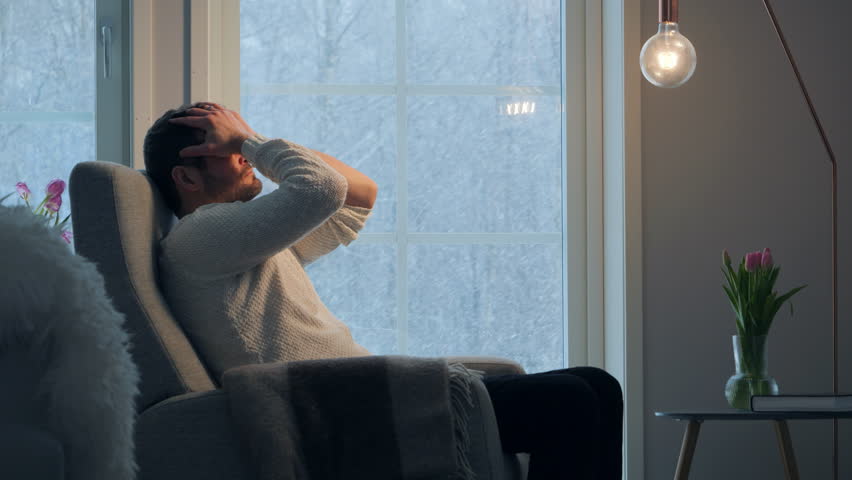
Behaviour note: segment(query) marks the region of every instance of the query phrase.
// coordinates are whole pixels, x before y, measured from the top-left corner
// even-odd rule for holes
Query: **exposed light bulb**
[[[696,52],[691,42],[679,32],[678,24],[674,22],[660,22],[658,32],[643,45],[640,56],[640,62],[642,73],[648,81],[658,87],[671,88],[679,87],[688,81],[694,73],[697,62]]]

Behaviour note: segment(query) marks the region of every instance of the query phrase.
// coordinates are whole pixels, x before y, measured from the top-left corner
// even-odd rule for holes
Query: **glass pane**
[[[241,80],[243,86],[261,83],[285,83],[308,84],[312,83],[363,84],[389,83],[395,79],[395,59],[394,0],[240,0],[240,46]]]
[[[25,182],[32,192],[31,203],[39,204],[45,196],[46,183],[58,178],[67,182],[72,168],[77,162],[95,160],[94,108],[95,104],[95,43],[94,38],[95,0],[47,0],[35,2],[0,0],[0,113],[0,198],[13,191],[17,182]],[[69,196],[65,192],[59,214],[60,220],[70,213]],[[25,204],[16,194],[5,201],[4,205]]]
[[[372,352],[385,354],[398,353],[396,322],[397,314],[396,291],[396,249],[394,245],[360,244],[356,241],[348,247],[342,246],[308,266],[307,270],[320,297],[332,313],[349,326],[356,341]]]
[[[559,110],[559,97],[543,96],[520,98],[484,96],[419,96],[410,98],[408,131],[409,229],[420,232],[561,232],[561,114]]]
[[[407,36],[407,75],[412,83],[464,85],[560,85],[561,71],[560,35],[561,31],[560,0],[408,0],[406,14]]]
[[[12,123],[0,122],[0,197],[15,191],[15,184],[20,181],[27,183],[33,194],[31,202],[40,203],[44,197],[47,184],[52,180],[58,178],[68,181],[71,170],[75,164],[83,160],[92,160],[95,156],[95,135],[93,122],[80,122],[58,123],[51,122],[33,123]],[[60,220],[70,213],[69,196],[67,192],[62,197],[63,203],[60,209]],[[24,204],[17,195],[13,195],[4,205]]]
[[[95,91],[94,64],[94,36],[95,0],[44,0],[34,1],[0,0],[0,63],[3,71],[0,75],[0,112],[38,111],[45,112],[93,112]],[[53,141],[50,136],[40,141]]]
[[[335,156],[373,178],[379,185],[379,197],[364,233],[394,233],[366,239],[393,242],[383,247],[371,242],[337,250],[308,268],[315,282],[377,282],[381,292],[324,287],[317,289],[330,309],[350,325],[356,337],[375,353],[397,353],[396,312],[408,308],[407,353],[416,355],[489,354],[516,358],[531,371],[563,367],[564,325],[561,244],[489,245],[489,233],[562,233],[562,212],[561,5],[560,0],[293,0],[241,0],[241,76],[243,113],[251,124],[266,136],[286,138]],[[361,305],[385,294],[389,306],[398,302],[395,283],[396,251],[412,238],[397,230],[395,210],[398,192],[403,189],[409,232],[482,234],[484,245],[408,244],[407,305],[383,308],[395,316],[375,319],[375,308],[361,321]],[[397,163],[408,171],[404,189],[396,185]],[[363,263],[337,261],[357,250],[364,253]],[[406,69],[405,79],[395,76],[398,54]],[[396,35],[405,34],[405,47],[397,52]],[[378,269],[358,278],[362,264]],[[397,145],[405,145],[404,156],[397,158]],[[539,85],[543,90],[514,88]]]
[[[284,138],[331,155],[371,177],[379,186],[378,196],[370,218],[363,232],[387,232],[395,230],[396,206],[396,143],[395,100],[390,96],[302,96],[295,96],[243,96],[241,100],[242,112],[248,123],[257,131],[271,138]],[[264,178],[264,193],[276,188],[275,184]]]
[[[562,368],[563,344],[561,245],[452,245],[418,244],[409,246],[409,353],[416,355],[493,355],[515,359],[529,372]]]

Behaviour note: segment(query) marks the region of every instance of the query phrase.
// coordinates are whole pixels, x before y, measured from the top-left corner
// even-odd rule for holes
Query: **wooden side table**
[[[760,412],[731,410],[682,411],[654,412],[659,417],[665,417],[688,422],[685,431],[675,474],[675,480],[686,480],[688,477],[697,442],[701,424],[706,421],[716,420],[720,421],[769,420],[774,424],[787,480],[799,480],[799,475],[789,431],[786,420],[804,420],[846,418],[852,418],[852,412]]]

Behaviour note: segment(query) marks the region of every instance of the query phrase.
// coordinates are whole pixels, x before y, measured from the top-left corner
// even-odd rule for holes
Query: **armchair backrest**
[[[140,411],[171,396],[216,388],[213,381],[170,311],[158,286],[158,256],[159,242],[168,232],[175,219],[151,181],[144,173],[119,164],[99,161],[79,163],[72,171],[69,184],[75,251],[96,264],[104,278],[107,292],[117,310],[126,316],[125,327],[131,335],[131,353],[141,373],[140,394],[137,404]]]

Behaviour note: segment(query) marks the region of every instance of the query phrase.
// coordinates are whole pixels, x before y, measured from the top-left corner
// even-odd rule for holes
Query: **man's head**
[[[169,207],[180,217],[190,213],[200,206],[206,204],[250,200],[260,193],[262,184],[242,154],[233,154],[223,157],[210,156],[185,158],[180,156],[180,151],[187,147],[204,143],[206,134],[204,130],[176,124],[168,120],[188,116],[189,108],[201,108],[208,104],[198,103],[168,111],[153,124],[146,134],[143,149],[146,171],[160,191]]]

